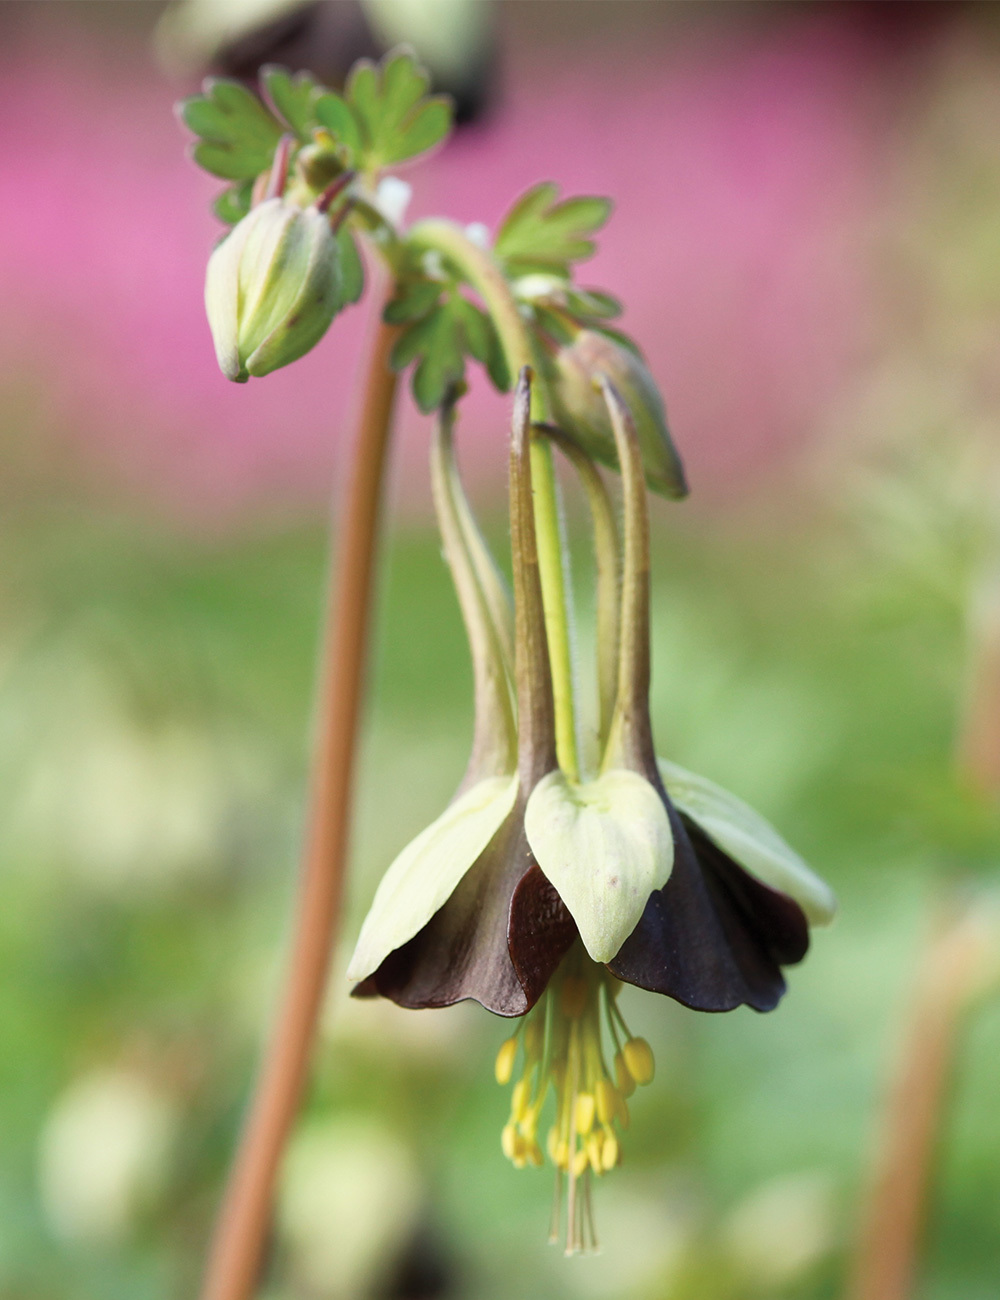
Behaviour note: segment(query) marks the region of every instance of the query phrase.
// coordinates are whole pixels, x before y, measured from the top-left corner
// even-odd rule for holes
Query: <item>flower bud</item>
[[[645,363],[627,347],[604,334],[586,329],[580,331],[572,342],[561,347],[555,355],[552,394],[558,420],[565,433],[576,440],[592,458],[615,469],[618,465],[614,434],[607,406],[596,381],[603,373],[621,393],[632,415],[641,449],[645,476],[650,487],[668,497],[681,498],[688,493],[683,467],[668,430],[662,398]]]
[[[313,207],[303,209],[278,197],[263,201],[251,210],[213,252],[208,263],[205,292],[206,308],[221,371],[232,380],[244,383],[250,375],[262,376],[301,357],[319,341],[341,305],[338,246],[326,214]]]

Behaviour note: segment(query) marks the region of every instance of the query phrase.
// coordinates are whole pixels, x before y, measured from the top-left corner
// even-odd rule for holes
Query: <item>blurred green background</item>
[[[455,144],[456,169],[475,165],[494,221],[491,175],[520,184],[510,153],[533,126],[516,96],[541,62],[559,63],[555,116],[576,84],[582,105],[595,104],[594,66],[617,68],[616,94],[628,94],[629,58],[644,49],[648,114],[662,57],[666,95],[697,158],[683,182],[696,211],[714,212],[698,247],[683,245],[684,222],[642,206],[657,165],[655,139],[632,142],[646,160],[620,204],[627,227],[594,277],[614,292],[647,279],[646,250],[674,241],[655,295],[626,319],[652,351],[696,491],[684,507],[655,507],[653,716],[661,752],[735,790],[767,815],[840,894],[841,916],[815,943],[778,1012],[708,1017],[626,988],[625,1015],[656,1051],[657,1081],[635,1097],[623,1166],[596,1189],[600,1256],[569,1260],[545,1244],[552,1171],[514,1171],[499,1151],[508,1098],[491,1077],[503,1025],[475,1006],[417,1013],[347,999],[342,969],[378,877],[401,846],[441,810],[463,770],[471,729],[471,679],[459,616],[427,508],[424,424],[407,411],[386,521],[347,915],[309,1098],[286,1164],[266,1294],[272,1300],[408,1297],[647,1300],[816,1300],[841,1294],[886,1092],[939,901],[956,880],[990,898],[1000,849],[997,805],[964,787],[952,759],[967,691],[975,598],[997,559],[1000,28],[992,5],[604,5],[566,1],[495,9],[496,101]],[[0,488],[0,846],[4,897],[0,911],[0,1295],[5,1300],[166,1300],[192,1294],[277,984],[295,878],[326,547],[324,484],[334,480],[360,314],[341,324],[303,367],[309,400],[286,421],[255,381],[240,410],[167,411],[139,352],[101,333],[120,299],[54,242],[51,262],[0,259],[4,476]],[[1,195],[13,231],[27,225],[15,185],[65,223],[70,242],[91,222],[97,254],[132,269],[130,297],[165,354],[198,314],[209,228],[191,224],[202,191],[168,119],[149,156],[174,148],[178,162],[129,230],[191,225],[191,240],[169,250],[189,317],[157,298],[157,248],[122,244],[112,185],[56,189],[73,128],[31,137],[30,90],[69,65],[96,97],[109,50],[130,60],[138,113],[152,118],[184,89],[154,71],[148,49],[158,5],[7,5],[3,138],[16,171]],[[994,1300],[1000,1287],[1000,999],[983,998],[969,1015],[947,1115],[919,1295],[927,1300]],[[463,449],[475,501],[503,553],[503,405],[480,395]],[[582,108],[530,161],[562,181],[593,136]],[[852,196],[804,250],[800,188],[839,166],[818,206]],[[569,492],[582,650],[590,638],[588,546],[584,516]],[[769,204],[742,209],[732,195],[759,193],[737,129],[757,112],[759,165],[777,180]],[[343,388],[323,400],[339,329],[350,335]],[[125,156],[135,143],[125,95],[116,137]],[[425,203],[450,195],[447,157]],[[262,421],[251,450],[238,440],[241,419]],[[188,373],[183,348],[168,384],[183,393]],[[184,344],[212,364],[206,331]],[[779,100],[771,118],[754,96],[762,85]],[[579,183],[598,185],[599,156]]]

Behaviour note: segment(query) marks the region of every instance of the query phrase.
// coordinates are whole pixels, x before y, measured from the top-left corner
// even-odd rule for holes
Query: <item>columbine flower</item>
[[[476,685],[476,731],[471,764],[450,808],[397,857],[379,888],[349,971],[364,993],[377,993],[410,1007],[443,1006],[471,996],[502,1016],[526,1016],[497,1054],[497,1081],[513,1080],[519,1047],[523,1056],[501,1145],[516,1165],[543,1163],[539,1124],[550,1089],[555,1095],[555,1117],[544,1142],[553,1163],[569,1180],[567,1250],[593,1242],[589,1178],[617,1165],[630,1092],[654,1076],[649,1044],[631,1035],[616,1001],[621,981],[666,994],[696,1010],[773,1009],[785,990],[781,967],[801,960],[808,947],[808,923],[829,921],[835,908],[831,893],[761,817],[712,783],[656,759],[649,716],[649,541],[642,451],[627,406],[607,377],[600,379],[623,475],[625,540],[617,646],[617,695],[599,773],[572,781],[556,763],[551,682],[536,553],[531,491],[528,377],[522,374],[515,405],[510,498],[515,605],[514,672],[518,713],[516,748],[504,648],[506,618],[496,579],[464,503],[451,457],[450,420],[443,419],[435,445],[434,482],[442,533],[472,643]]]
[[[281,196],[287,167],[287,145],[281,146],[276,156],[268,196],[251,209],[213,251],[206,270],[205,303],[220,368],[231,381],[246,382],[250,376],[263,376],[305,355],[322,337],[342,304],[338,245],[326,210],[327,196],[305,208]]]

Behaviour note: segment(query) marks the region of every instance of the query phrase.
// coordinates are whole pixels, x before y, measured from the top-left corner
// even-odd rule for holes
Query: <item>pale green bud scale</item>
[[[670,498],[683,498],[688,490],[681,461],[668,430],[663,402],[653,377],[643,360],[627,347],[599,331],[583,329],[555,354],[552,395],[558,421],[567,435],[574,438],[591,457],[613,468],[619,467],[615,437],[608,408],[596,381],[603,374],[616,386],[631,414],[640,446],[646,482],[652,489]]]
[[[205,293],[206,308],[221,371],[232,380],[243,383],[251,376],[262,376],[301,357],[319,341],[342,304],[338,245],[327,215],[314,207],[301,208],[278,197],[257,204],[215,249],[208,262]]]

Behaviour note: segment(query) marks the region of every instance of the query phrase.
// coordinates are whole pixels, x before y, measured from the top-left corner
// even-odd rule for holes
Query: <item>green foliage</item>
[[[428,96],[429,76],[409,51],[400,49],[387,55],[378,66],[364,59],[354,65],[346,85],[346,98],[360,124],[364,147],[364,166],[367,171],[407,160],[427,151],[442,141],[450,129],[452,113],[449,99],[441,96]]]
[[[182,101],[178,108],[180,119],[199,138],[191,149],[194,160],[213,175],[232,181],[251,181],[270,167],[276,147],[283,134],[292,134],[299,146],[317,144],[338,160],[338,165],[372,173],[415,157],[440,143],[450,131],[452,113],[448,98],[428,95],[429,77],[410,52],[402,49],[388,53],[378,66],[364,59],[353,68],[343,97],[316,82],[307,72],[294,73],[272,64],[261,71],[261,87],[271,107],[239,82],[226,79],[207,79],[202,93]],[[248,202],[241,187],[234,187],[216,202],[216,214],[231,224],[244,215]]]
[[[304,141],[309,140],[315,117],[315,102],[323,90],[307,72],[292,74],[286,69],[277,65],[268,65],[261,69],[260,79],[270,101],[277,113],[293,133]]]
[[[281,124],[258,98],[237,81],[215,78],[205,80],[202,95],[193,96],[181,102],[177,109],[184,124],[200,138],[192,150],[192,157],[202,168],[214,175],[229,180],[252,180],[271,165],[275,149],[282,134]]]
[[[319,126],[325,129],[340,147],[345,159],[350,165],[354,165],[360,158],[364,149],[364,141],[358,120],[351,108],[341,96],[332,91],[324,91],[317,99],[314,105],[314,116]]]
[[[589,258],[596,249],[591,236],[605,224],[611,212],[611,201],[602,197],[582,196],[558,201],[558,188],[553,182],[542,182],[525,193],[514,205],[502,223],[495,244],[495,251],[511,277],[540,271],[569,277],[571,263]],[[607,307],[613,300],[605,299],[603,306]],[[616,314],[605,310],[602,314]]]
[[[419,278],[405,284],[397,296],[385,309],[384,316],[388,323],[407,326],[392,351],[391,362],[394,369],[401,370],[416,361],[412,379],[412,391],[419,408],[426,413],[439,408],[451,388],[464,382],[467,356],[484,365],[497,389],[505,392],[511,384],[495,328],[488,315],[464,296],[457,283],[447,283],[429,278]]]
[[[250,179],[233,185],[221,192],[213,202],[213,211],[220,220],[229,225],[234,225],[250,211],[253,183]]]

